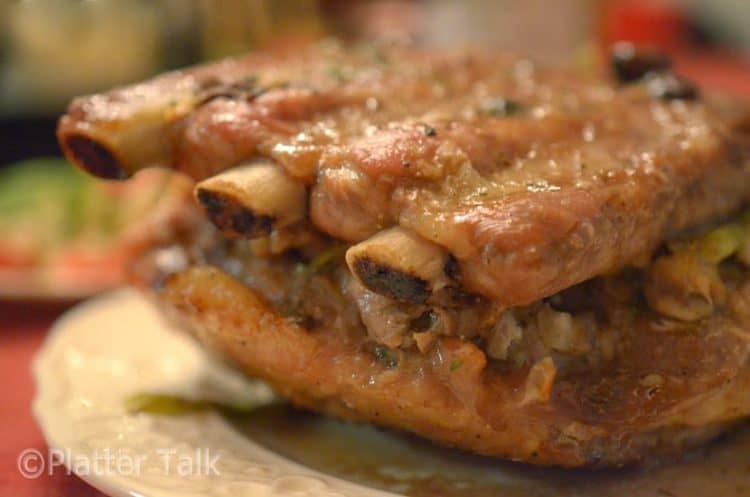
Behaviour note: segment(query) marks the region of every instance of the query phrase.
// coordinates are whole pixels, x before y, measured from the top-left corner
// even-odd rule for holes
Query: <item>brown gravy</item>
[[[314,469],[346,480],[411,497],[495,496],[512,497],[596,496],[601,497],[750,497],[750,426],[746,426],[726,436],[705,449],[691,453],[680,461],[653,468],[595,471],[540,468],[471,455],[455,450],[438,447],[420,439],[367,426],[351,424],[296,410],[284,405],[269,405],[249,415],[231,419],[231,423],[237,430],[278,453]]]

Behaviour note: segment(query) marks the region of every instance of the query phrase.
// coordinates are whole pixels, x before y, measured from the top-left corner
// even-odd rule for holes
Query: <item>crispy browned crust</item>
[[[545,375],[544,364],[513,372],[487,365],[484,354],[472,343],[444,337],[430,354],[424,357],[415,352],[403,352],[397,367],[389,368],[365,349],[361,340],[346,339],[324,330],[309,331],[276,313],[254,290],[211,266],[196,266],[170,276],[156,297],[201,342],[251,375],[268,381],[282,395],[301,406],[351,420],[361,420],[414,433],[446,445],[479,453],[542,465],[603,467],[625,465],[652,457],[675,456],[716,436],[750,411],[750,368],[747,364],[747,335],[738,324],[721,318],[710,319],[705,328],[692,333],[662,334],[642,329],[626,334],[624,360],[607,370],[558,381]],[[750,301],[750,288],[744,287],[737,297]],[[645,379],[656,373],[663,379],[657,384]]]

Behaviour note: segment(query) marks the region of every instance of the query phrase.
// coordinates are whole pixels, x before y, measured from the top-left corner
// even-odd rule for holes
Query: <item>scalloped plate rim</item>
[[[53,362],[54,354],[73,340],[72,332],[85,316],[117,299],[123,299],[125,304],[146,300],[131,289],[116,289],[82,302],[64,313],[52,326],[45,341],[33,360],[32,369],[36,390],[32,405],[33,414],[50,448],[67,449],[65,439],[74,435],[60,433],[65,416],[50,399],[60,387],[60,382],[54,379],[61,373]],[[309,497],[397,497],[397,494],[368,487],[318,472],[286,458],[243,436],[217,414],[212,413],[204,416],[186,416],[179,419],[194,418],[188,422],[202,425],[203,429],[208,421],[225,431],[222,435],[236,435],[236,441],[255,455],[261,455],[264,463],[276,464],[282,469],[281,476],[275,476],[276,480],[253,482],[260,485],[259,491],[234,495],[245,495],[249,497],[271,495],[279,496],[291,495],[283,490],[284,484],[273,486],[282,480],[288,482],[296,478],[306,481],[324,482],[324,487],[311,490],[292,489],[291,494]],[[95,488],[113,497],[167,497],[188,495],[184,489],[172,490],[154,487],[149,488],[147,483],[143,485],[144,489],[135,489],[120,475],[76,475]],[[86,456],[78,451],[70,451],[73,457]],[[200,495],[226,495],[219,493],[205,493]],[[126,418],[135,416],[122,413]],[[63,463],[69,468],[70,460]],[[247,461],[251,465],[258,461]]]

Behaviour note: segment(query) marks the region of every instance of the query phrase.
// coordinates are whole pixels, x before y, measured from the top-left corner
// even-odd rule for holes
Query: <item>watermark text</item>
[[[58,471],[81,476],[106,476],[110,475],[127,476],[139,476],[147,466],[151,471],[154,467],[165,476],[178,476],[182,477],[220,475],[217,465],[221,455],[213,453],[206,448],[186,452],[171,448],[158,448],[149,454],[133,454],[128,451],[113,450],[105,448],[86,454],[74,454],[71,450],[51,448],[45,451],[34,448],[27,448],[19,453],[17,459],[17,469],[24,478],[33,479],[53,474]]]

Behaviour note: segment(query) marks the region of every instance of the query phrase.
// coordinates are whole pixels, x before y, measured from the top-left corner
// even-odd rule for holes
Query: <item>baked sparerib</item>
[[[201,341],[246,372],[264,379],[297,404],[335,415],[413,432],[438,442],[485,454],[545,465],[610,467],[678,453],[711,439],[750,414],[748,355],[750,348],[750,217],[746,214],[750,193],[750,113],[745,102],[704,92],[671,71],[665,58],[635,50],[615,52],[613,76],[541,68],[525,59],[484,50],[436,51],[327,42],[295,53],[249,56],[167,74],[140,84],[74,100],[57,131],[66,156],[94,175],[123,179],[146,167],[167,167],[191,176],[206,220],[194,221],[192,231],[142,256],[133,269],[133,281],[153,295]]]

